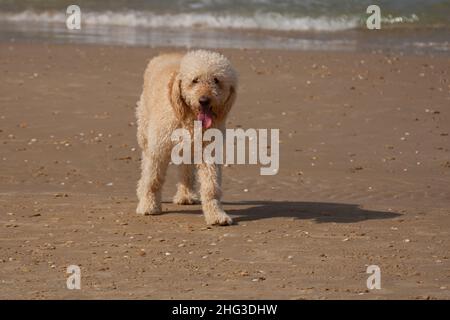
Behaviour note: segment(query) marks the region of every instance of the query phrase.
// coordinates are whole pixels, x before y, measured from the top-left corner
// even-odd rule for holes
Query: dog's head
[[[171,103],[177,115],[181,119],[186,119],[190,114],[192,118],[202,121],[203,127],[206,129],[224,120],[236,98],[237,80],[237,75],[227,58],[218,53],[202,50],[188,52],[183,58],[180,63],[179,71],[173,74],[171,82],[169,84],[169,90]]]

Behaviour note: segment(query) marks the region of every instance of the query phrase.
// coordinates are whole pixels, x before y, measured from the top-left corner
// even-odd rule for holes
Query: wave
[[[82,24],[97,26],[120,26],[154,28],[203,28],[226,29],[247,29],[285,31],[341,31],[356,28],[361,25],[361,18],[354,16],[329,17],[325,16],[315,17],[301,17],[289,16],[278,13],[257,13],[250,15],[199,13],[157,14],[150,12],[124,11],[125,12],[106,11],[104,12],[82,12]],[[25,11],[18,13],[0,13],[0,21],[16,22],[20,23],[24,22],[43,23],[64,23],[66,20],[66,15],[60,12],[48,12]]]

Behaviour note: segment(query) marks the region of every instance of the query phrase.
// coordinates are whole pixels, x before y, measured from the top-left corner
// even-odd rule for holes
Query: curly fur
[[[139,202],[136,212],[140,214],[157,214],[161,212],[161,192],[173,144],[170,137],[174,129],[181,128],[186,128],[192,133],[194,123],[201,109],[200,97],[207,97],[210,102],[210,107],[213,115],[212,126],[224,131],[226,118],[236,98],[237,82],[237,75],[227,58],[218,53],[204,50],[197,50],[184,54],[166,54],[153,58],[148,65],[144,75],[144,84],[142,93],[136,109],[137,123],[137,140],[142,150],[141,177],[138,183],[137,192]],[[180,180],[177,186],[177,192],[173,201],[177,204],[192,204],[198,202],[196,191],[194,187],[196,171],[200,185],[200,198],[206,222],[212,225],[224,225],[231,224],[232,220],[221,207],[221,166],[213,164],[202,163],[197,165],[179,165],[179,172]]]

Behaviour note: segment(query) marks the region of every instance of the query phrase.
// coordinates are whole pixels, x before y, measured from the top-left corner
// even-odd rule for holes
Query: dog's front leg
[[[232,224],[232,219],[227,215],[223,209],[220,201],[221,197],[221,165],[203,163],[198,165],[198,175],[200,183],[200,193],[203,211],[207,224],[212,225],[228,225]]]
[[[137,192],[139,203],[136,212],[143,215],[150,214],[157,214],[161,213],[161,191],[165,176],[169,160],[165,150],[144,150],[142,154],[142,161],[141,166],[142,168],[141,177],[138,183]]]

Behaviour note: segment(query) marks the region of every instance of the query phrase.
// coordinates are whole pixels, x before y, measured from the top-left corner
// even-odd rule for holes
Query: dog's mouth
[[[197,120],[202,122],[202,127],[205,129],[207,129],[211,127],[212,126],[213,118],[215,115],[215,114],[212,110],[211,106],[206,107],[202,106],[201,105],[199,113],[197,116]]]

